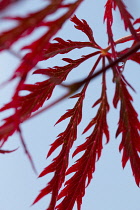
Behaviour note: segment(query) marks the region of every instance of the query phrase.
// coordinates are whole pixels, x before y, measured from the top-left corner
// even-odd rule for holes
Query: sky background
[[[140,189],[136,186],[129,163],[129,161],[123,171],[121,164],[121,155],[118,150],[121,136],[115,139],[115,135],[119,114],[119,105],[116,111],[111,104],[114,92],[114,84],[112,84],[112,73],[108,71],[107,76],[108,99],[110,103],[110,112],[108,116],[108,122],[110,131],[110,141],[107,145],[103,142],[104,147],[101,158],[96,165],[96,171],[93,176],[91,183],[86,190],[86,194],[83,200],[82,210],[133,210],[139,210],[140,201]],[[5,149],[12,149],[19,148],[16,152],[6,155],[1,155],[0,162],[0,210],[14,210],[18,209],[23,210],[45,210],[49,203],[49,196],[45,197],[35,205],[31,207],[31,204],[41,189],[45,187],[47,183],[51,178],[51,174],[39,179],[34,173],[20,143],[19,136],[15,133],[5,145]],[[50,157],[46,160],[46,155],[50,145],[56,138],[58,134],[64,130],[68,122],[68,119],[54,127],[55,123],[66,110],[72,108],[75,103],[75,99],[69,99],[55,106],[48,111],[43,113],[32,120],[25,122],[22,126],[23,135],[36,166],[38,174],[47,166],[58,153],[59,149]],[[105,26],[103,26],[103,11],[106,0],[95,1],[85,0],[76,13],[78,18],[86,20],[93,30],[96,42],[103,47],[107,47],[107,38]],[[91,109],[92,104],[100,97],[101,78],[99,77],[92,82],[87,92],[86,99],[84,105],[83,120],[79,127],[78,139],[74,145],[73,151],[79,145],[84,142],[85,137],[90,134],[80,135],[90,120],[95,116],[97,109]],[[140,113],[140,103],[139,70],[139,66],[133,62],[127,62],[124,73],[127,79],[132,85],[136,89],[137,93],[135,94],[130,90],[134,100],[134,105],[138,113]],[[20,62],[19,59],[7,52],[0,53],[0,61],[1,75],[0,82],[5,81],[13,72]],[[32,0],[28,1],[26,0],[4,12],[4,16],[11,15],[24,15],[28,12],[34,11],[46,5],[46,1]],[[66,40],[69,39],[77,41],[87,41],[86,36],[82,33],[74,28],[72,22],[68,21],[57,35]],[[78,80],[85,77],[90,70],[95,60],[91,59],[72,72],[68,78],[69,82]],[[16,85],[16,80],[6,86],[0,93],[0,106],[9,101]],[[20,49],[25,43],[29,44],[31,40],[35,40],[44,33],[44,27],[28,38],[22,39],[11,49],[18,53]],[[130,33],[123,33],[123,25],[117,12],[114,16],[115,20],[114,33],[115,40]],[[129,1],[131,0],[125,0],[129,10],[135,18],[139,16],[139,12],[140,4],[139,0]],[[62,65],[65,63],[59,59],[63,56],[58,56],[55,58],[38,63],[40,67],[51,67],[55,65]],[[69,57],[74,59],[79,58],[83,54],[90,52],[89,49],[81,49],[69,53]],[[1,30],[14,26],[15,23],[8,21],[6,22],[1,20]],[[28,80],[28,82],[34,83],[43,79],[41,76],[33,75]],[[52,101],[66,91],[59,87],[55,92]],[[10,112],[0,113],[1,118],[8,116]],[[69,162],[72,164],[79,157],[77,156]],[[68,57],[68,55],[64,55],[63,57]],[[50,17],[52,20],[54,17]]]

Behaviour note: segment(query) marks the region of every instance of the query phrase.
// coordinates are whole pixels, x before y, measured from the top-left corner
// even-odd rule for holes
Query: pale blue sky
[[[120,136],[115,140],[115,135],[118,119],[118,111],[116,111],[111,104],[111,110],[108,117],[108,121],[111,133],[110,142],[106,146],[104,141],[104,147],[101,158],[96,165],[96,172],[94,173],[92,182],[86,191],[86,195],[83,200],[82,210],[139,210],[140,190],[136,185],[128,162],[124,170],[121,168],[121,155],[118,151],[118,147],[120,142]],[[38,179],[32,170],[30,164],[21,146],[15,153],[5,155],[1,155],[0,162],[0,185],[0,210],[30,210],[45,210],[49,202],[49,196],[43,199],[35,205],[31,207],[30,206],[34,199],[38,194],[41,189],[45,187],[51,176],[49,175],[45,177]],[[65,110],[73,107],[75,100],[69,99],[71,100],[66,100],[60,104],[43,113],[39,116],[23,124],[22,129],[24,138],[33,157],[38,173],[40,173],[50,162],[54,156],[51,156],[47,161],[45,158],[50,144],[55,140],[57,135],[64,130],[67,120],[54,127],[54,125],[61,115],[65,113]],[[105,0],[93,1],[85,0],[76,13],[77,16],[86,20],[93,29],[96,41],[104,47],[107,47],[107,37],[104,33],[106,28],[102,24],[103,16],[102,12],[104,8]],[[86,135],[81,136],[81,133],[92,117],[94,117],[96,113],[96,109],[91,109],[91,106],[100,95],[100,84],[101,82],[100,77],[93,81],[92,84],[88,91],[84,109],[83,121],[79,127],[78,141],[75,143],[75,147],[83,142]],[[139,66],[133,62],[129,62],[126,66],[125,73],[127,79],[133,85],[137,92],[137,94],[132,93],[134,100],[134,105],[138,113],[140,113],[139,103],[140,105],[140,90],[138,77],[139,75]],[[0,81],[4,81],[13,71],[18,64],[20,60],[5,52],[0,55],[1,76]],[[68,21],[58,35],[65,39],[87,41],[86,36],[74,28],[72,23]],[[32,11],[40,6],[40,2],[45,5],[46,1],[33,0],[29,1],[24,1],[16,7],[11,9],[10,14],[25,14],[26,11]],[[4,101],[8,101],[14,89],[15,82],[2,89],[4,90],[0,94],[0,105],[1,107]],[[128,3],[129,9],[135,17],[139,17],[139,12],[140,4],[139,0],[134,0],[133,3],[128,0],[125,2]],[[115,14],[115,24],[114,31],[116,35],[115,40],[123,36],[122,24],[117,14]],[[107,76],[108,96],[109,102],[112,103],[112,99],[114,92],[114,86],[112,83],[112,73],[108,72]],[[9,141],[5,146],[6,149],[13,149],[19,147],[20,143],[18,135],[11,136]],[[39,65],[43,67],[46,66],[62,65],[61,56],[57,56],[57,58],[42,62]],[[79,68],[80,76],[83,77],[91,69],[93,60],[91,60]],[[30,39],[22,40],[12,49],[18,51],[24,43],[24,42],[29,43],[32,38],[34,39],[45,31],[42,30],[35,33]],[[69,53],[70,58],[79,58],[82,54],[86,54],[89,50],[77,50],[73,53]],[[75,79],[75,82],[79,77],[75,70],[69,77],[69,82]],[[55,91],[53,98],[54,99],[60,95],[63,91],[62,88]],[[28,80],[32,83],[38,81],[38,76],[35,76]],[[2,28],[10,27],[4,24],[0,27]],[[39,76],[39,80],[43,79]],[[5,112],[5,116],[9,114]],[[0,117],[4,117],[2,113]],[[71,163],[76,160],[76,157]]]

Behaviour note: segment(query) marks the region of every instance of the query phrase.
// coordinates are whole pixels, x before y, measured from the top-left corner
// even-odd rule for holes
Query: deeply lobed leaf
[[[114,106],[116,107],[117,104],[120,100],[121,105],[120,106],[120,117],[116,134],[117,137],[121,132],[122,134],[122,139],[119,148],[120,152],[121,150],[123,151],[122,160],[122,165],[124,168],[128,160],[130,160],[130,162],[134,177],[137,184],[139,187],[140,181],[140,159],[139,155],[140,149],[140,133],[139,135],[140,129],[140,124],[138,119],[138,115],[135,110],[132,104],[132,98],[127,89],[126,86],[125,82],[120,78],[119,80],[116,80],[116,89],[114,99]]]
[[[73,155],[74,156],[79,153],[79,152],[84,151],[84,153],[81,158],[78,159],[74,165],[73,165],[67,170],[66,175],[70,174],[74,172],[75,173],[69,180],[65,182],[65,187],[60,193],[58,197],[58,199],[64,198],[56,208],[59,210],[67,209],[68,210],[72,210],[75,202],[77,202],[77,209],[80,210],[82,202],[82,198],[85,194],[85,190],[86,186],[88,186],[92,178],[92,175],[95,170],[95,164],[96,160],[98,160],[101,154],[102,146],[102,142],[103,134],[105,134],[107,138],[107,143],[109,140],[109,135],[108,128],[106,120],[106,115],[109,109],[109,106],[107,101],[105,84],[105,80],[103,78],[102,98],[98,112],[96,116],[90,123],[90,127],[94,125],[96,125],[95,126],[91,134],[82,145],[78,146]],[[84,132],[86,132],[89,128],[89,126],[88,125]]]

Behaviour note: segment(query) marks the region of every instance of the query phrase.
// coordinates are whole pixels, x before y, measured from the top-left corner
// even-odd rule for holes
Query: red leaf
[[[114,0],[108,0],[105,6],[104,21],[106,20],[109,21],[109,22],[111,26],[113,22],[113,18],[112,9],[114,9],[115,11],[116,5],[116,4]]]
[[[115,0],[117,6],[120,12],[121,17],[124,22],[125,30],[126,30],[132,26],[131,21],[131,19],[133,19],[132,15],[130,14],[126,8],[126,7],[122,0]]]
[[[1,150],[0,148],[0,152],[1,154],[10,153],[15,151],[19,148],[12,150]]]
[[[115,98],[118,94],[118,100],[116,101],[120,101],[120,117],[116,134],[116,138],[119,134],[122,134],[122,139],[119,148],[120,152],[121,150],[123,151],[122,158],[122,163],[123,169],[129,159],[130,161],[131,166],[136,183],[138,186],[140,183],[140,159],[139,155],[140,149],[140,124],[138,119],[138,115],[132,105],[132,98],[128,91],[126,87],[127,83],[124,82],[120,76],[119,75],[119,80],[116,79],[116,90],[120,90],[116,93],[115,94]],[[113,104],[116,105],[116,104],[117,103]]]
[[[63,39],[59,38],[57,38],[53,39],[57,41],[57,43],[50,43],[47,47],[47,49],[45,49],[44,54],[44,59],[46,59],[56,56],[58,54],[64,54],[69,52],[74,49],[75,49],[79,48],[78,49],[86,47],[94,47],[94,45],[92,43],[88,42],[78,42],[69,40],[65,41]]]
[[[55,125],[70,117],[73,115],[74,110],[72,109],[67,110],[67,113],[66,113],[60,117],[60,118],[55,124]]]
[[[134,21],[133,25],[134,23],[134,25],[140,23],[140,18],[138,18]]]
[[[95,169],[95,164],[96,160],[98,160],[101,154],[103,133],[105,133],[107,137],[108,139],[109,137],[108,126],[107,127],[106,119],[106,115],[109,109],[109,108],[106,95],[106,89],[105,78],[103,75],[103,81],[101,99],[100,106],[97,114],[91,122],[91,126],[90,127],[95,124],[95,125],[92,132],[90,136],[86,138],[86,142],[79,146],[77,148],[73,154],[73,156],[74,156],[79,153],[79,152],[84,151],[84,153],[81,158],[78,159],[74,165],[73,165],[67,170],[66,175],[71,174],[69,173],[74,173],[74,174],[69,180],[65,182],[65,187],[60,193],[58,197],[58,199],[64,198],[63,199],[60,203],[56,208],[56,209],[60,210],[67,209],[72,210],[76,201],[78,210],[80,210],[81,209],[82,199],[85,193],[85,189],[89,184],[92,178],[92,175]],[[107,138],[107,143],[109,140],[109,138],[108,140]]]
[[[45,17],[50,14],[54,12],[58,9],[58,4],[54,4],[56,5],[52,8],[51,4],[41,10],[31,14],[30,15],[29,13],[27,17],[23,17],[19,18],[18,16],[19,23],[16,27],[1,33],[0,35],[1,45],[0,51],[1,50],[6,49],[10,47],[13,43],[23,36],[25,36],[32,32]]]
[[[15,3],[21,0],[1,0],[0,5],[0,10],[3,10],[10,6],[10,5]]]
[[[92,108],[99,104],[100,102],[101,104],[101,98],[100,98],[93,104]]]
[[[70,117],[68,113],[71,112],[70,113],[71,116],[70,121],[65,131],[60,134],[59,135],[55,142],[51,145],[51,148],[49,152],[48,153],[47,157],[51,155],[54,150],[59,146],[62,145],[62,148],[60,153],[53,161],[48,167],[46,167],[40,175],[41,176],[43,176],[47,174],[47,173],[54,172],[54,175],[50,182],[48,183],[47,187],[43,189],[37,197],[34,202],[35,203],[39,200],[46,195],[51,192],[52,194],[50,205],[51,206],[47,208],[53,209],[55,205],[57,200],[59,190],[62,185],[63,181],[64,183],[66,168],[67,170],[69,156],[69,152],[73,144],[77,137],[77,127],[81,120],[82,116],[81,109],[82,111],[83,94],[82,93],[75,106],[72,110],[68,111],[69,112],[63,115],[64,118],[68,116],[67,115]],[[62,120],[64,119],[59,118]]]
[[[82,21],[79,20],[76,16],[75,14],[71,19],[71,21],[75,23],[75,28],[79,30],[80,30],[86,34],[89,39],[91,43],[93,43],[95,48],[100,49],[99,44],[98,46],[94,39],[93,35],[93,31],[92,30],[86,21],[82,19]]]

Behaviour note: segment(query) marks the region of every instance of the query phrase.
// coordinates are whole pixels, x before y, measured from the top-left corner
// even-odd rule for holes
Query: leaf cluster
[[[140,149],[140,123],[138,119],[138,115],[133,105],[133,100],[128,88],[134,89],[124,76],[125,67],[126,61],[131,60],[140,64],[140,32],[139,28],[136,29],[140,22],[140,18],[135,20],[128,10],[123,0],[107,0],[104,10],[104,23],[106,26],[108,41],[108,45],[105,49],[97,43],[92,29],[84,19],[81,20],[75,15],[76,11],[85,0],[77,0],[67,4],[65,0],[49,0],[43,9],[26,15],[25,17],[3,17],[10,21],[17,21],[17,25],[11,29],[0,32],[0,52],[7,50],[15,55],[11,47],[19,40],[24,37],[28,37],[35,30],[43,26],[47,30],[40,38],[21,49],[22,51],[26,49],[28,52],[23,56],[19,65],[15,70],[13,74],[5,84],[11,82],[16,79],[19,81],[10,102],[0,108],[1,112],[12,109],[15,110],[13,114],[3,119],[3,123],[0,127],[0,153],[3,154],[13,152],[16,150],[3,150],[3,147],[11,135],[18,131],[24,149],[35,171],[35,167],[22,135],[21,124],[30,119],[43,112],[64,99],[71,99],[75,98],[76,102],[73,108],[67,110],[56,123],[57,124],[69,119],[65,129],[60,133],[51,145],[50,149],[47,155],[48,158],[58,147],[61,147],[60,152],[44,170],[40,173],[39,177],[45,176],[49,173],[53,172],[52,178],[40,192],[32,204],[34,204],[47,195],[51,193],[51,199],[47,210],[72,210],[75,203],[77,203],[77,209],[81,210],[82,199],[85,194],[85,189],[90,183],[96,167],[96,163],[101,157],[103,146],[103,136],[105,135],[107,144],[110,140],[110,133],[108,127],[107,116],[110,109],[107,93],[108,84],[106,83],[107,71],[112,71],[112,78],[115,88],[113,103],[115,109],[120,102],[118,109],[120,114],[118,124],[116,131],[116,137],[121,134],[121,139],[119,151],[122,151],[122,167],[124,167],[129,159],[133,174],[137,185],[140,186],[140,159],[139,155]],[[83,110],[83,105],[88,88],[91,83],[99,75],[101,79],[101,93],[98,99],[93,104],[92,108],[98,105],[97,113],[83,130],[83,134],[90,130],[92,131],[86,138],[84,143],[78,146],[75,150],[72,156],[73,157],[82,152],[81,156],[73,165],[69,167],[70,152],[73,145],[77,139],[78,127],[82,120]],[[90,48],[93,52],[83,55],[77,59],[67,58],[61,59],[67,63],[61,66],[39,68],[37,64],[41,61],[48,60],[60,54],[63,56],[76,49],[81,49],[84,48]],[[68,20],[72,21],[76,30],[86,35],[87,41],[81,41],[65,40],[60,37],[56,37],[57,33]],[[84,79],[67,85],[66,81],[69,74],[86,61],[94,57],[95,62]],[[113,28],[114,20],[113,14],[116,9],[119,13],[124,25],[124,31],[128,30],[130,34],[115,41]],[[44,107],[44,103],[51,98],[57,86],[61,86],[66,90],[65,94],[61,96],[53,102]],[[38,75],[44,75],[45,80],[31,84],[27,84],[27,78],[34,67],[38,68],[32,73]],[[0,2],[0,9],[2,13],[10,5],[15,5],[17,1],[4,0]],[[59,17],[52,21],[49,20],[49,16],[57,14],[59,9],[65,10]],[[130,46],[121,50],[116,49],[117,46],[127,42],[131,42]],[[19,94],[23,91],[28,91],[25,95]],[[71,177],[66,181],[66,177],[71,173]]]

